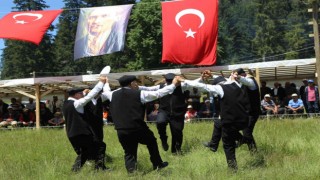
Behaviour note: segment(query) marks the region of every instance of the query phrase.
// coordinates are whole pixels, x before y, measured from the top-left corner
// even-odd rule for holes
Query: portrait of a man
[[[108,6],[92,8],[81,8],[78,24],[75,44],[74,51],[74,59],[78,59],[83,57],[103,55],[122,50],[124,46],[125,36],[128,21],[132,5],[124,5],[120,6]]]

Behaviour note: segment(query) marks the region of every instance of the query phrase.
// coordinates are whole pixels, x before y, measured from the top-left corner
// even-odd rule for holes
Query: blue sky
[[[0,1],[0,18],[1,18],[12,11],[12,7],[14,7],[14,5],[13,1],[9,0],[2,0],[4,1]],[[62,0],[47,0],[47,5],[50,6],[47,10],[60,9],[64,7],[64,4]],[[0,55],[2,54],[2,50],[4,47],[4,40],[2,39],[0,39]],[[58,16],[57,19],[52,23],[55,24],[56,24],[58,20]]]

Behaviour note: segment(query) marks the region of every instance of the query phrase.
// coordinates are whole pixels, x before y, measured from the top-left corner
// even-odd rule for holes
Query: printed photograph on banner
[[[132,6],[134,5],[123,5],[119,6],[109,6],[90,8],[81,8],[78,22],[77,31],[74,50],[74,58],[75,60],[83,57],[103,55],[123,50],[124,45],[125,41],[125,35],[127,26]]]

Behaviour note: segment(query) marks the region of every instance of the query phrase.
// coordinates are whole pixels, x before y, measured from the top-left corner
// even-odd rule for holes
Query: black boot
[[[164,168],[168,166],[169,163],[167,162],[163,162],[158,165],[154,165],[153,167],[153,170],[159,170]]]
[[[227,160],[228,167],[231,171],[236,172],[237,172],[238,169],[237,162],[234,158],[233,160]]]
[[[169,146],[167,142],[167,138],[163,138],[162,140],[161,138],[162,146],[162,147],[164,151],[168,151],[169,147]]]
[[[81,155],[82,154],[78,155],[75,161],[73,167],[72,165],[72,170],[73,172],[77,172],[80,171],[80,170],[82,167],[84,163],[84,162],[81,161]]]
[[[211,150],[211,151],[216,152],[218,148],[218,146],[210,142],[204,142],[203,145]]]

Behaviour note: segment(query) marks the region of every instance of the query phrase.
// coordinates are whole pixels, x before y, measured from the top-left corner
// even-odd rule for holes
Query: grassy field
[[[0,150],[0,180],[15,179],[127,179],[245,179],[320,179],[320,119],[316,119],[274,120],[269,121],[265,120],[258,121],[255,131],[255,135],[259,150],[258,154],[250,155],[246,146],[241,146],[237,151],[237,155],[239,170],[237,173],[231,173],[227,168],[225,157],[221,142],[218,152],[214,153],[202,146],[202,142],[209,140],[211,136],[213,126],[212,122],[189,123],[185,125],[184,134],[183,155],[172,155],[170,151],[166,152],[159,146],[160,152],[164,161],[169,161],[169,166],[161,171],[152,171],[152,165],[149,159],[147,148],[142,145],[139,146],[138,155],[138,172],[129,176],[126,172],[124,165],[123,155],[123,151],[118,141],[115,130],[110,126],[105,128],[105,141],[107,145],[107,166],[113,169],[107,172],[95,172],[91,164],[86,164],[80,173],[72,173],[70,170],[76,156],[62,129],[22,130],[0,131],[0,137],[1,141]],[[157,136],[156,130],[154,125],[149,126]]]

